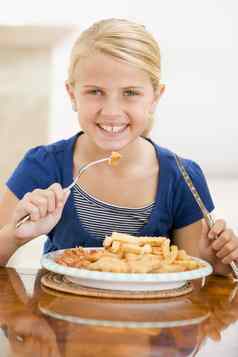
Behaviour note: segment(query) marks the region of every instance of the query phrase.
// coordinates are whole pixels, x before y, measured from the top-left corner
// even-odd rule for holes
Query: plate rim
[[[107,327],[124,328],[143,328],[141,329],[148,328],[168,328],[185,326],[196,325],[201,323],[209,318],[212,313],[208,312],[202,316],[194,318],[181,320],[163,321],[130,321],[112,320],[108,320],[88,318],[83,318],[79,316],[70,315],[68,314],[64,315],[53,311],[48,308],[43,307],[39,305],[38,307],[42,314],[58,319],[65,321],[71,322],[84,325],[97,326]]]
[[[63,253],[64,251],[73,248],[68,248],[47,253],[42,256],[40,262],[42,267],[52,272],[70,276],[83,279],[92,280],[117,282],[144,283],[159,283],[157,282],[165,283],[196,279],[208,276],[214,271],[210,263],[200,258],[192,257],[195,260],[205,264],[206,266],[203,268],[182,272],[158,273],[118,273],[108,272],[92,271],[85,269],[79,268],[69,267],[56,263],[53,259],[54,256]],[[103,249],[98,247],[87,248],[85,247],[84,249],[94,250],[95,249]]]

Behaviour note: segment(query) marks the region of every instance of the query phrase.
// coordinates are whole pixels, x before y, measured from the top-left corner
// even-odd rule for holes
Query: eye
[[[128,91],[127,89],[124,93],[124,95],[129,97],[134,96],[138,96],[140,93],[134,90],[130,89]]]
[[[101,90],[99,89],[93,89],[88,92],[88,93],[92,95],[99,96],[97,95],[102,95],[103,94]]]

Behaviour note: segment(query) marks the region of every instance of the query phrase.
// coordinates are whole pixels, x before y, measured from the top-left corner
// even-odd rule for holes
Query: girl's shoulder
[[[171,176],[171,175],[175,177],[180,177],[181,175],[178,165],[176,161],[176,155],[179,157],[186,171],[187,171],[193,175],[201,175],[202,173],[201,167],[200,167],[198,163],[191,159],[182,157],[173,151],[169,149],[159,145],[151,140],[150,140],[155,149],[158,161],[159,161],[160,169],[162,170]]]
[[[27,151],[25,155],[9,178],[6,183],[9,189],[20,199],[23,197],[26,192],[30,192],[37,188],[45,189],[55,182],[59,183],[64,187],[71,183],[72,179],[72,153],[74,142],[76,141],[77,135],[76,135],[68,139],[59,141],[52,144],[37,146]]]
[[[37,146],[32,148],[26,153],[25,157],[29,158],[30,159],[40,159],[50,157],[62,157],[63,155],[72,153],[73,147],[75,142],[77,138],[77,134],[67,139],[60,140],[56,142],[50,144]]]
[[[160,188],[163,193],[159,198],[163,197],[166,204],[171,210],[171,215],[173,218],[173,228],[178,229],[195,222],[204,217],[188,186],[178,166],[174,152],[168,149],[155,144],[154,143],[160,165]],[[190,159],[180,157],[182,164],[193,183],[208,211],[211,212],[214,208],[214,204],[203,172],[199,165],[194,161]]]

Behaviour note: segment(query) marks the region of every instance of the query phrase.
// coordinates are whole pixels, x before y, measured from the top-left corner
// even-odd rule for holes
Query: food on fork
[[[112,152],[110,158],[108,160],[109,165],[116,166],[121,158],[122,157],[120,153],[116,152]]]
[[[57,263],[71,267],[80,268],[96,271],[120,273],[158,273],[181,272],[198,269],[205,265],[201,262],[194,259],[183,250],[179,250],[177,246],[173,245],[170,246],[170,240],[165,237],[136,237],[126,234],[113,232],[111,236],[107,236],[103,243],[104,248],[98,249],[90,249],[79,247],[66,250],[57,256],[55,260]]]

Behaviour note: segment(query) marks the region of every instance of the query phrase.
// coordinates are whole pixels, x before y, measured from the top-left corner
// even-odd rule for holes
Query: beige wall
[[[48,143],[51,109],[53,78],[53,71],[55,63],[53,63],[53,49],[57,47],[75,31],[75,28],[71,26],[0,26],[0,154],[0,192],[2,191],[3,185],[7,178],[26,151],[30,148],[40,144]]]
[[[74,31],[74,27],[70,26],[63,27],[51,26],[0,26],[0,195],[3,190],[4,184],[7,179],[23,156],[28,149],[35,146],[48,143],[49,137],[49,133],[51,110],[54,62],[53,61],[53,49],[60,44],[60,42]],[[8,264],[15,266],[22,264],[25,266],[38,266],[43,244],[45,236],[36,239],[17,251]]]
[[[15,166],[22,157],[26,150],[33,146],[47,142],[48,132],[49,113],[50,81],[51,74],[50,61],[50,53],[49,49],[1,48],[0,65],[0,150],[0,184],[1,188]]]

